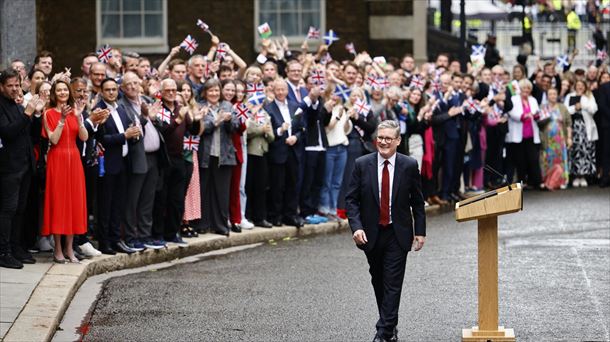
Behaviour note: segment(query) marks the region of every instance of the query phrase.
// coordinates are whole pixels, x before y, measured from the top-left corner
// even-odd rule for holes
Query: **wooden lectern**
[[[514,329],[506,329],[498,323],[498,247],[497,216],[516,212],[522,210],[522,184],[517,183],[476,196],[457,203],[455,209],[456,220],[460,222],[477,219],[478,225],[478,327],[462,330],[462,341],[472,342],[501,341],[515,341]]]

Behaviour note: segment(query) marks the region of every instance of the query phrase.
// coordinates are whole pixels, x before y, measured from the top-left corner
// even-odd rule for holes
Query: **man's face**
[[[449,64],[449,60],[447,56],[441,55],[439,57],[438,55],[436,62],[436,66],[439,67],[447,68]]]
[[[138,59],[136,58],[127,57],[126,60],[125,64],[124,66],[126,71],[128,71],[137,72],[138,66]]]
[[[205,65],[205,61],[201,58],[197,58],[193,60],[192,59],[191,64],[188,68],[189,75],[198,80],[204,77]]]
[[[291,63],[288,67],[287,72],[287,76],[291,83],[296,84],[298,84],[301,78],[303,69],[300,63]]]
[[[275,98],[279,101],[282,102],[286,99],[288,92],[288,87],[285,81],[279,80],[275,82],[274,91]]]
[[[5,97],[12,99],[16,101],[21,91],[19,80],[16,76],[11,78],[7,79],[5,83],[3,84],[0,83],[0,90]]]
[[[219,76],[219,79],[222,81],[226,79],[232,79],[232,72],[229,70],[224,70],[226,71],[222,71]]]
[[[356,79],[356,76],[358,72],[353,66],[349,65],[344,70],[344,74],[345,80],[348,85],[353,85]]]
[[[103,81],[106,76],[106,69],[104,65],[100,64],[95,64],[97,65],[92,66],[90,70],[90,74],[89,76],[92,83],[94,87],[100,87],[101,82]]]
[[[144,59],[140,61],[138,65],[138,76],[141,78],[143,78],[147,76],[150,72],[150,62],[146,59]]]
[[[177,92],[177,86],[175,82],[176,81],[171,80],[169,81],[165,81],[161,84],[163,88],[161,92],[162,97],[162,101],[170,103],[175,101]]]
[[[118,94],[118,86],[116,82],[108,81],[107,80],[102,87],[102,96],[105,101],[109,103],[113,103],[116,101]]]
[[[413,58],[413,57],[408,56],[404,58],[401,64],[401,68],[407,71],[412,72],[415,66],[415,62]]]
[[[442,74],[440,78],[441,90],[443,93],[447,91],[451,85],[452,81],[450,76],[445,74]]]
[[[75,100],[87,99],[86,87],[86,84],[85,84],[81,82],[76,82],[71,85],[71,87],[72,93]]]
[[[47,76],[51,73],[52,69],[52,57],[40,57],[38,63],[34,66],[37,68],[42,70]]]
[[[184,80],[186,77],[186,65],[182,64],[175,64],[170,72],[170,76],[173,80],[177,81],[180,80]]]
[[[16,61],[11,63],[11,67],[20,74],[22,78],[25,78],[27,76],[27,72],[24,63],[20,61]]]
[[[491,84],[492,82],[492,78],[491,71],[488,69],[484,69],[481,73],[481,81],[487,84]]]
[[[81,70],[83,74],[83,76],[88,77],[90,73],[90,69],[92,64],[98,61],[96,56],[88,56],[84,58],[81,66]]]
[[[139,95],[140,88],[140,84],[141,82],[139,78],[133,74],[132,75],[131,73],[126,75],[123,79],[122,85],[121,86],[126,96],[130,99],[135,100]]]
[[[549,77],[542,76],[540,86],[542,90],[547,91],[549,88],[551,84],[551,81]]]
[[[383,158],[388,158],[395,154],[399,145],[401,140],[399,135],[396,132],[396,130],[389,128],[383,128],[378,130],[377,135],[377,145],[378,151]]]

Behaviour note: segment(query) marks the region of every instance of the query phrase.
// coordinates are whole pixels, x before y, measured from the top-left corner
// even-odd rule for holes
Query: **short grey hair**
[[[188,62],[187,63],[188,67],[191,67],[196,59],[200,59],[204,61],[205,63],[206,59],[203,55],[199,54],[196,54],[189,58]]]
[[[522,79],[518,82],[518,84],[520,89],[527,88],[528,88],[531,90],[533,89],[533,85],[532,85],[531,81],[526,78]]]
[[[400,127],[397,121],[393,120],[383,120],[385,121],[380,122],[377,127],[376,136],[378,135],[379,130],[384,129],[391,129],[395,130],[395,137],[399,137],[400,135]]]

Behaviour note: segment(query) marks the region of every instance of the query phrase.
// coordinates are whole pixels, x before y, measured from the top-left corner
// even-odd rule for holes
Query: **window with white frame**
[[[144,53],[168,52],[167,39],[167,0],[97,0],[97,9],[96,13],[98,46],[108,44],[114,47],[118,47]]]
[[[269,24],[275,37],[286,36],[291,44],[300,44],[306,35],[310,26],[317,27],[322,33],[325,29],[325,0],[255,0],[255,21],[256,27],[266,22]],[[260,39],[257,32],[255,32],[256,42],[258,43]]]

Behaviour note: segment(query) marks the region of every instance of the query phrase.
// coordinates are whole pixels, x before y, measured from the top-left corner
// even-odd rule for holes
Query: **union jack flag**
[[[412,88],[416,88],[422,90],[423,90],[425,85],[425,81],[419,77],[417,76],[413,76],[410,83],[409,87]]]
[[[180,47],[184,48],[191,56],[198,46],[198,44],[194,38],[193,39],[189,33],[180,45]]]
[[[602,50],[598,49],[597,52],[597,59],[603,61],[605,61],[608,57],[608,55],[605,50]]]
[[[326,45],[328,46],[332,45],[332,43],[339,40],[339,38],[333,30],[329,30],[323,38]]]
[[[309,30],[307,35],[307,39],[319,39],[320,37],[320,30],[310,25]]]
[[[365,82],[365,84],[369,86],[374,88],[379,86],[378,82],[377,84],[377,79],[375,75],[373,74],[369,74],[366,79]]]
[[[226,55],[228,50],[227,48],[227,44],[225,43],[220,43],[217,48],[216,53],[216,55],[217,59],[222,60]]]
[[[432,89],[436,92],[440,92],[441,87],[440,80],[437,78],[432,80],[431,85]]]
[[[260,125],[264,125],[266,120],[265,115],[265,113],[261,110],[260,110],[255,114],[254,118],[257,124]]]
[[[498,91],[501,91],[504,85],[504,83],[502,79],[498,78],[496,78],[494,82],[492,84],[492,88]]]
[[[251,114],[249,109],[245,104],[241,103],[238,103],[234,105],[234,109],[237,116],[241,123],[245,123]]]
[[[542,121],[550,117],[551,115],[551,111],[548,105],[549,104],[542,106],[541,105],[539,112],[534,116],[535,120],[540,121]]]
[[[196,25],[202,29],[203,29],[204,32],[210,32],[209,26],[204,22],[200,19],[197,19],[197,21]]]
[[[340,97],[345,101],[347,101],[348,100],[350,95],[351,95],[351,89],[345,85],[336,85],[333,95]]]
[[[208,61],[207,56],[204,56],[205,65],[204,70],[204,78],[208,79],[209,77],[210,79],[211,73],[210,62]]]
[[[159,111],[158,116],[162,121],[169,124],[170,123],[171,123],[172,112],[168,109],[164,107]]]
[[[310,78],[311,78],[314,85],[320,86],[324,85],[326,81],[325,78],[325,73],[323,70],[316,68],[311,71]]]
[[[590,40],[586,42],[585,47],[586,49],[590,51],[596,48],[596,45]]]
[[[473,114],[478,111],[479,111],[480,113],[481,109],[474,99],[471,97],[470,97],[466,99],[465,104],[466,104],[465,108],[472,114]]]
[[[355,55],[357,54],[353,43],[351,42],[347,44],[346,43],[345,47],[347,51],[351,54]]]
[[[253,105],[259,105],[263,103],[266,98],[266,95],[262,92],[254,92],[248,99],[248,103],[252,104]]]
[[[375,84],[378,86],[373,85],[373,88],[377,88],[382,90],[390,86],[389,81],[384,77],[380,77],[382,78],[378,78],[375,80]]]
[[[330,53],[327,52],[321,59],[320,62],[321,65],[325,65],[333,60],[330,54]]]
[[[371,106],[368,105],[367,102],[360,99],[356,99],[358,100],[354,103],[354,107],[357,113],[361,115],[366,115],[371,110]]]
[[[484,45],[473,45],[472,47],[472,51],[471,55],[475,56],[482,55],[484,56],[486,52],[486,49]]]
[[[260,82],[256,84],[252,83],[248,83],[247,85],[246,92],[247,94],[260,93],[264,93],[264,86],[262,82]]]
[[[97,50],[97,57],[100,62],[107,63],[112,56],[111,52],[112,48],[107,44]]]
[[[183,144],[183,150],[192,151],[198,151],[198,149],[200,141],[200,137],[196,135],[191,135],[187,137],[184,137]]]
[[[562,56],[557,56],[556,61],[559,66],[563,68],[569,66],[569,57],[566,55],[560,55]]]

